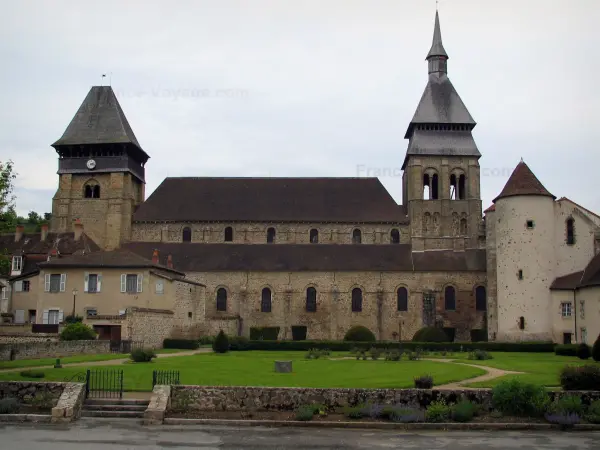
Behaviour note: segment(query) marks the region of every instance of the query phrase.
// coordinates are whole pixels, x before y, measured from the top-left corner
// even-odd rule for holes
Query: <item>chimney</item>
[[[80,220],[81,219],[76,219],[74,225],[74,238],[76,241],[80,240],[81,236],[83,232],[83,225]]]
[[[152,262],[154,265],[158,265],[159,261],[159,253],[157,249],[154,249],[152,257]]]
[[[23,236],[24,226],[22,225],[18,225],[16,226],[15,237],[15,242],[19,242]]]
[[[170,254],[169,253],[167,260],[167,267],[171,269],[173,268],[173,266],[172,255]]]
[[[49,252],[48,254],[47,261],[49,261],[52,259],[57,257],[58,255],[58,251],[56,247],[53,247]]]
[[[48,224],[45,223],[41,225],[41,241],[45,241],[48,235]]]

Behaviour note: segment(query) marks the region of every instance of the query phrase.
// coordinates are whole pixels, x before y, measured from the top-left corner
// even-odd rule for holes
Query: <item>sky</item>
[[[0,19],[0,48],[2,100],[0,111],[0,161],[15,161],[17,212],[51,212],[51,200],[57,188],[57,154],[50,145],[61,136],[92,85],[110,82],[141,146],[151,157],[146,166],[147,197],[166,176],[292,176],[378,177],[396,200],[401,203],[401,167],[408,142],[403,137],[427,82],[426,56],[431,44],[436,5],[434,0],[232,0],[124,1],[104,0],[99,2],[23,0],[3,3]],[[439,0],[442,40],[449,56],[448,75],[477,124],[473,133],[481,154],[481,188],[484,210],[499,192],[522,157],[545,186],[557,197],[565,196],[600,213],[598,189],[600,126],[600,91],[588,81],[600,74],[600,32],[596,31],[600,15],[599,0]]]

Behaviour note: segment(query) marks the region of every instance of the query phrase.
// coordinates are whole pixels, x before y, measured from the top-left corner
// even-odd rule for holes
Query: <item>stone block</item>
[[[282,373],[291,373],[292,371],[292,361],[275,361],[275,372]]]

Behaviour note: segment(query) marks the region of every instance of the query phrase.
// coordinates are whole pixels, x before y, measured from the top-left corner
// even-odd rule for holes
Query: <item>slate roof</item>
[[[73,118],[60,139],[54,143],[53,147],[66,145],[125,143],[133,144],[141,150],[141,147],[130,126],[112,88],[108,86],[93,86],[90,90],[79,109]]]
[[[553,282],[550,289],[557,290],[573,290],[586,287],[600,286],[600,252],[592,258],[584,270],[572,273],[561,277],[557,277]]]
[[[408,271],[486,271],[485,250],[469,250],[464,252],[444,251],[413,252],[409,244],[387,245],[358,244],[354,245],[317,244],[225,244],[163,243],[149,243],[135,242],[124,244],[124,248],[143,256],[151,255],[154,249],[158,248],[162,263],[166,262],[167,255],[171,254],[175,269],[187,272],[231,271]]]
[[[551,194],[542,184],[533,173],[526,163],[522,161],[517,165],[500,194],[493,200],[494,204],[499,199],[513,196],[530,195],[546,196],[555,199],[556,197]]]
[[[51,249],[56,248],[60,254],[71,254],[80,251],[85,251],[89,252],[101,250],[96,243],[83,232],[80,240],[75,240],[73,232],[59,233],[49,232],[45,240],[41,241],[41,233],[24,233],[20,240],[15,242],[15,233],[0,235],[0,250],[4,250],[11,255],[22,255],[37,254],[46,256]]]
[[[166,178],[145,202],[140,205],[132,219],[138,222],[186,221],[231,221],[302,222],[381,223],[409,223],[405,208],[397,204],[377,178],[222,178],[204,177],[200,178],[185,177],[181,178]]]
[[[447,58],[448,56],[442,44],[441,31],[439,19],[439,14],[437,10],[436,11],[434,29],[434,33],[432,41],[432,45],[430,50],[427,56],[427,58],[434,56],[444,56]]]

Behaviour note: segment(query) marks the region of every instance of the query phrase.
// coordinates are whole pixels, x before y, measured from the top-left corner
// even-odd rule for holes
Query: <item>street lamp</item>
[[[73,308],[72,315],[73,319],[75,318],[76,302],[76,297],[78,292],[77,288],[74,288],[72,292],[73,294]]]

